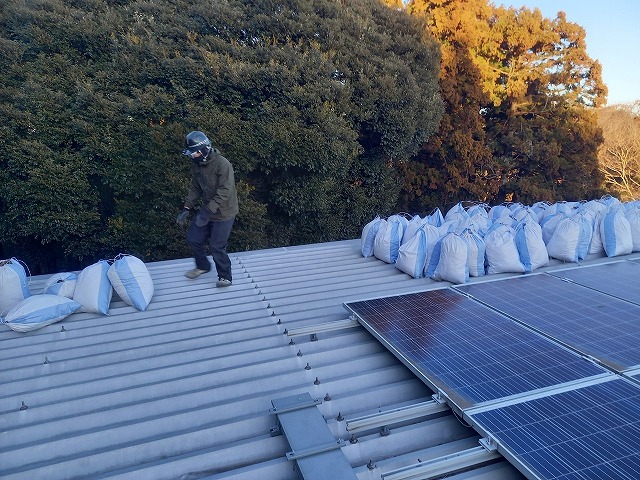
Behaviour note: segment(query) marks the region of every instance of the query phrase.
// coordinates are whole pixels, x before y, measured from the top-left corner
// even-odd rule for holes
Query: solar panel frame
[[[522,395],[534,391],[547,389],[564,383],[580,381],[602,374],[607,371],[563,347],[473,300],[450,289],[439,289],[409,294],[348,303],[344,304],[372,334],[434,391],[444,393],[455,406],[461,410],[472,406],[506,397]]]
[[[621,372],[640,365],[640,351],[637,340],[640,336],[640,306],[546,273],[519,276],[497,281],[456,286],[452,288],[565,345],[584,355],[591,357],[611,369]]]
[[[498,451],[529,478],[543,480],[586,480],[612,478],[624,480],[636,479],[640,468],[640,387],[615,375],[612,379],[601,379],[592,383],[539,398],[492,409],[471,409],[465,413],[465,418],[474,428],[497,444]]]
[[[617,298],[631,302],[640,306],[640,267],[640,263],[623,259],[622,261],[579,267],[547,272],[549,274],[613,296]]]

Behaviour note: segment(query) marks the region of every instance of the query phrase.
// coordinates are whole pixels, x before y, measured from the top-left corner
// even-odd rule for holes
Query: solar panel
[[[547,339],[480,304],[449,289],[443,289],[405,295],[348,303],[344,304],[369,331],[434,390],[440,389],[461,409],[484,402],[602,374],[605,370]]]
[[[579,267],[549,273],[559,278],[565,278],[579,284],[608,294],[640,305],[640,281],[640,264],[629,261],[616,262],[585,267]]]
[[[640,306],[607,295],[546,274],[535,274],[496,281],[454,287],[509,316],[530,326],[585,354],[598,359],[604,364],[618,371],[622,371],[640,364],[640,350],[638,342],[640,335]]]
[[[469,417],[474,426],[497,442],[499,451],[528,477],[546,480],[638,479],[640,469],[640,388],[624,380],[618,379],[592,385],[476,414],[471,413]]]

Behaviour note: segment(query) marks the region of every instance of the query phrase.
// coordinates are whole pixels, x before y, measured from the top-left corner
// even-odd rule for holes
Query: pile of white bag
[[[153,282],[145,264],[135,256],[121,254],[111,260],[102,260],[86,267],[79,274],[63,272],[52,275],[45,283],[42,294],[32,295],[29,288],[27,272],[23,263],[15,258],[0,261],[0,322],[19,332],[31,331],[59,321],[76,312],[92,312],[107,316],[114,290],[124,302],[142,312],[148,307],[154,292]]]
[[[415,278],[425,277],[459,284],[467,282],[470,276],[503,273],[528,273],[549,264],[550,257],[567,262],[579,262],[589,255],[614,257],[640,251],[640,201],[622,203],[610,195],[600,199],[580,202],[559,202],[552,204],[541,202],[528,206],[518,203],[496,205],[476,204],[465,207],[460,203],[451,208],[445,215],[437,208],[430,214],[423,217],[419,215],[398,214],[385,218],[376,217],[363,228],[361,239],[361,252],[364,257],[373,256],[390,264]]]

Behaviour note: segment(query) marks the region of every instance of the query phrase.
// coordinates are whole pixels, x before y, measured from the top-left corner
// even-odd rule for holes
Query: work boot
[[[217,282],[216,285],[218,287],[227,287],[232,285],[232,281],[224,278],[219,277]]]
[[[194,268],[194,269],[187,271],[185,274],[186,277],[192,279],[199,277],[199,276],[208,272],[208,270],[203,270],[198,268]]]

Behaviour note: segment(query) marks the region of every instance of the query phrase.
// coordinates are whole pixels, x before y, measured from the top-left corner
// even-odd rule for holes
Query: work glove
[[[184,226],[188,222],[188,218],[190,213],[190,209],[183,207],[178,215],[176,219],[176,223],[181,226]]]
[[[202,206],[198,211],[195,220],[196,226],[200,227],[206,226],[210,222],[213,215],[211,211],[206,207]]]

